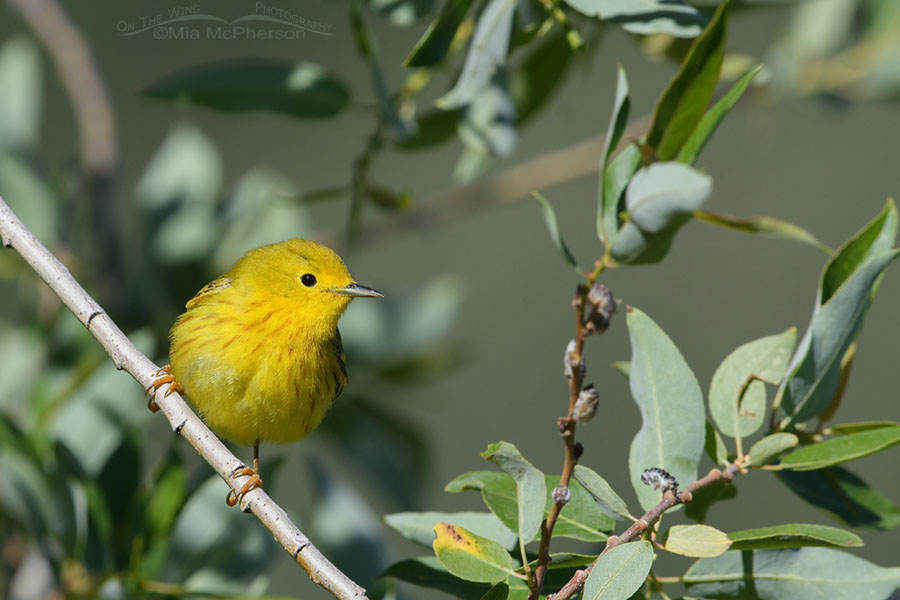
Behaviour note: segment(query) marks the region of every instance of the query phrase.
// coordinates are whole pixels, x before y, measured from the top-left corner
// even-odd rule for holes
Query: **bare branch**
[[[711,469],[705,476],[688,484],[684,489],[676,494],[669,490],[664,493],[661,501],[647,512],[619,536],[612,536],[608,539],[604,549],[591,565],[582,570],[578,570],[566,585],[561,588],[556,594],[549,596],[547,600],[567,600],[575,595],[583,586],[592,568],[597,564],[597,560],[613,547],[638,539],[668,510],[678,504],[686,504],[692,500],[694,492],[709,485],[720,482],[731,482],[737,474],[742,473],[739,461],[735,461],[723,470],[716,468]]]
[[[14,248],[102,345],[118,369],[126,371],[146,389],[155,378],[160,368],[139,351],[92,297],[87,293],[66,268],[23,224],[0,197],[0,236],[4,246]],[[365,591],[331,563],[291,521],[285,512],[260,487],[246,494],[241,504],[242,510],[253,513],[292,557],[306,570],[313,582],[323,587],[337,598],[365,600]],[[237,494],[247,477],[230,478],[232,474],[243,465],[189,407],[180,395],[157,393],[155,399],[176,434],[185,438]]]

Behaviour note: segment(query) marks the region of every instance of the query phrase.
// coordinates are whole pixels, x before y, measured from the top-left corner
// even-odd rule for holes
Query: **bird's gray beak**
[[[334,293],[355,297],[382,298],[383,294],[371,288],[356,283],[352,283],[343,287],[333,288],[330,291]]]

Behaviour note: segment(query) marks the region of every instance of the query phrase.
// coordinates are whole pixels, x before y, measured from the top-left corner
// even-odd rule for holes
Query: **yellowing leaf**
[[[452,574],[468,581],[492,583],[506,579],[509,575],[514,573],[512,559],[506,550],[497,542],[477,535],[462,527],[445,523],[438,523],[434,528],[436,536],[432,546],[436,556],[442,565]]]
[[[724,532],[706,525],[681,525],[670,528],[664,546],[666,550],[681,555],[693,557],[712,557],[721,555],[729,549],[732,543]]]

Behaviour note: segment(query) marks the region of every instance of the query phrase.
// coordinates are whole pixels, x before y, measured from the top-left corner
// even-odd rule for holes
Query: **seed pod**
[[[569,502],[571,498],[571,491],[567,485],[558,485],[552,492],[552,498],[554,503],[563,505]]]
[[[580,393],[573,408],[572,415],[572,419],[578,424],[584,423],[592,419],[596,413],[599,402],[599,392],[593,384],[588,384]]]
[[[641,479],[642,483],[662,492],[670,490],[677,492],[678,484],[675,478],[665,470],[657,467],[653,467],[644,470],[641,475]]]
[[[583,357],[578,357],[575,352],[576,346],[576,342],[573,338],[567,345],[564,357],[564,373],[567,378],[572,378],[574,373],[574,369],[578,368],[579,375],[583,379],[586,371],[585,362]]]
[[[594,283],[589,290],[587,294],[587,300],[592,307],[585,325],[588,333],[603,333],[609,326],[612,317],[616,310],[616,304],[612,293],[606,285],[601,283]]]

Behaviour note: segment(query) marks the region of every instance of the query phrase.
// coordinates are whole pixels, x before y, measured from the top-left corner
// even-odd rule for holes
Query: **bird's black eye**
[[[317,278],[312,274],[308,273],[301,276],[301,282],[304,286],[309,287],[313,287],[317,282]]]

